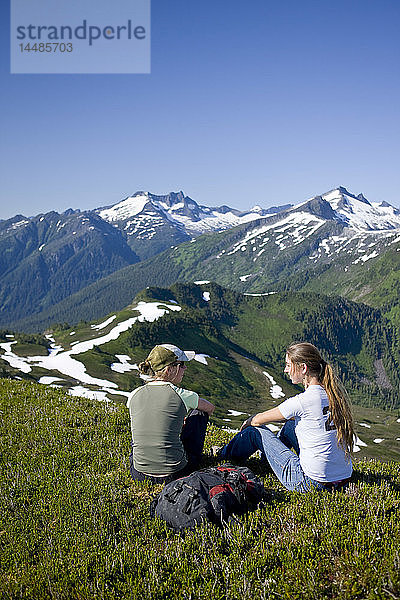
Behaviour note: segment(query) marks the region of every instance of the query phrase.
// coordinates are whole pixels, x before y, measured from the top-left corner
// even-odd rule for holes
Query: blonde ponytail
[[[155,374],[151,366],[150,362],[146,359],[146,360],[142,362],[138,365],[140,373],[152,377],[154,377]]]
[[[325,363],[322,385],[325,389],[329,400],[329,409],[331,414],[331,418],[337,431],[338,444],[344,451],[347,457],[353,451],[354,441],[354,425],[350,401],[346,389],[337,377],[330,364]]]
[[[353,450],[355,433],[350,401],[346,389],[336,375],[331,365],[326,362],[321,356],[317,348],[311,344],[306,342],[292,344],[287,350],[287,354],[289,358],[294,364],[299,365],[303,364],[307,365],[309,375],[316,377],[325,390],[327,394],[329,402],[329,409],[331,416],[331,422],[337,431],[337,436],[338,444],[344,451],[346,456],[349,456]]]

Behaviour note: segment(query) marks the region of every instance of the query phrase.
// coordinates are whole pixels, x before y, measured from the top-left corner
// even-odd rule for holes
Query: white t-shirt
[[[328,397],[324,389],[319,385],[310,385],[304,392],[286,400],[278,407],[284,417],[288,419],[295,417],[295,431],[298,439],[300,450],[300,464],[305,474],[316,481],[323,482],[329,482],[338,481],[350,477],[352,472],[351,458],[346,458],[343,449],[337,445],[337,433],[331,420]]]

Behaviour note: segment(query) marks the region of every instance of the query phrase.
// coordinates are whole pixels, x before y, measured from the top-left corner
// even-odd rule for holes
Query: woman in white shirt
[[[351,454],[354,442],[354,430],[350,404],[345,389],[336,376],[331,366],[321,356],[317,348],[310,343],[296,343],[287,348],[285,370],[294,384],[302,383],[305,388],[304,392],[286,400],[277,407],[249,417],[243,424],[240,432],[220,451],[219,456],[225,459],[246,459],[257,450],[261,450],[262,456],[266,458],[277,477],[286,488],[293,491],[306,492],[313,488],[320,490],[329,490],[345,488],[352,474]],[[265,426],[270,423],[287,420],[277,437]]]

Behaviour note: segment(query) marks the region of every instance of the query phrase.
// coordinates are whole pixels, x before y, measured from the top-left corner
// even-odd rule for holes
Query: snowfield
[[[86,372],[85,364],[73,357],[118,338],[121,333],[128,330],[135,322],[153,321],[158,319],[170,311],[180,311],[181,307],[175,304],[167,304],[156,302],[140,302],[131,310],[139,312],[139,315],[118,323],[108,334],[82,342],[75,342],[72,348],[66,351],[61,346],[57,346],[53,337],[49,335],[47,337],[53,346],[47,356],[40,356],[20,357],[12,352],[12,345],[17,343],[16,341],[1,343],[0,347],[6,352],[0,356],[14,367],[25,373],[31,372],[33,367],[39,367],[50,371],[54,371],[71,378],[82,384],[92,385],[101,388],[100,392],[126,395],[126,392],[119,391],[116,383],[107,380],[93,377]],[[115,316],[93,328],[100,329],[106,327],[105,323],[110,324]],[[126,360],[120,363],[121,367],[128,364]],[[86,394],[93,391],[85,388]],[[75,393],[80,395],[74,387]],[[103,394],[98,397],[103,399]],[[119,363],[113,363],[115,367]],[[134,365],[128,365],[133,369]],[[118,370],[118,367],[113,369]]]

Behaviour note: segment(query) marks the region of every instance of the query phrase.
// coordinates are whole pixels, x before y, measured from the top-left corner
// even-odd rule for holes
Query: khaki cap
[[[151,368],[155,372],[162,370],[167,366],[179,361],[189,361],[193,359],[195,355],[195,351],[183,351],[176,346],[171,344],[162,344],[154,347],[151,351],[146,360],[150,363]]]

